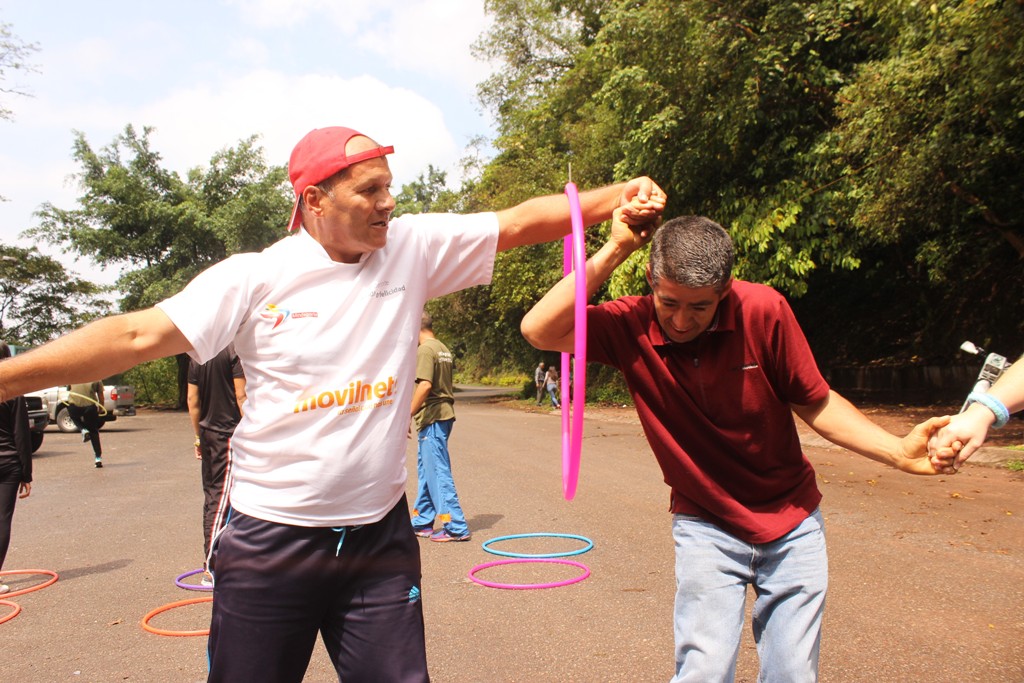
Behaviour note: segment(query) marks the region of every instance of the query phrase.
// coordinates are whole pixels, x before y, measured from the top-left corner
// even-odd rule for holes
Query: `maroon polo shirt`
[[[736,280],[731,290],[721,302],[711,327],[691,343],[675,343],[665,337],[657,321],[652,296],[627,297],[588,308],[588,360],[616,367],[624,374],[647,439],[672,490],[671,512],[699,516],[750,543],[766,543],[787,534],[818,506],[821,498],[812,467],[801,448],[790,404],[807,405],[825,399],[830,389],[818,369],[805,338],[786,300],[770,287]]]

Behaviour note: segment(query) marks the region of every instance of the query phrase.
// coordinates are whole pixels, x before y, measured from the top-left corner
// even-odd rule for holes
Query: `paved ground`
[[[548,409],[517,409],[476,392],[460,393],[452,442],[458,487],[475,536],[466,544],[422,544],[429,659],[435,683],[517,682],[667,682],[672,669],[671,610],[673,575],[667,492],[632,413],[605,409],[588,416],[579,491],[573,502],[562,499],[559,453],[560,419]],[[954,477],[918,478],[898,473],[807,437],[807,453],[818,469],[828,527],[832,580],[820,668],[823,682],[1022,683],[1024,676],[1024,476],[989,466],[969,466]],[[118,421],[103,432],[106,468],[93,470],[89,448],[75,436],[49,432],[38,457],[33,497],[19,503],[6,569],[46,568],[61,574],[57,584],[13,599],[24,611],[0,627],[0,679],[20,682],[199,681],[205,677],[204,637],[159,637],[140,628],[142,616],[162,604],[199,595],[174,586],[176,575],[199,566],[201,549],[199,473],[186,414],[147,411]],[[481,543],[496,536],[538,532],[573,533],[593,539],[594,550],[573,558],[589,566],[592,576],[579,584],[548,590],[500,590],[478,586],[465,576],[474,565],[499,559],[481,549]],[[558,581],[579,571],[569,566],[534,565],[486,569],[484,579],[515,583]],[[204,629],[209,605],[194,605],[158,615],[152,623],[164,629]],[[503,547],[524,552],[552,552],[579,545],[568,540],[526,540]],[[742,644],[738,681],[756,681],[756,652],[748,636]],[[319,645],[306,681],[336,681]],[[913,421],[892,410],[878,416],[899,431]],[[7,577],[14,588],[40,579]]]

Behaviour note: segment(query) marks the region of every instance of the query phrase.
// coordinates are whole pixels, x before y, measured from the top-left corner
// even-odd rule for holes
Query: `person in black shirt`
[[[30,496],[32,477],[31,443],[27,407],[23,396],[17,396],[0,403],[0,569],[2,569],[10,543],[13,514],[17,498],[25,498]],[[6,359],[12,356],[9,346],[5,342],[0,342],[0,360]],[[0,595],[9,592],[9,586],[0,584]]]
[[[204,572],[201,583],[208,586],[214,582],[208,564],[212,537],[218,524],[218,514],[225,506],[221,506],[229,458],[229,440],[242,415],[242,406],[246,398],[244,372],[233,345],[229,345],[208,362],[201,365],[190,359],[188,374],[188,407],[195,435],[195,457],[201,460],[201,471],[204,494],[203,518],[204,534]]]

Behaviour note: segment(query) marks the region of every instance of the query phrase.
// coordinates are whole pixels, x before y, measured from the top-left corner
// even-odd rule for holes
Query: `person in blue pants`
[[[418,435],[418,493],[414,508],[412,522],[416,535],[437,542],[468,541],[471,537],[454,483],[448,446],[448,441],[455,419],[452,374],[453,365],[451,352],[433,333],[431,316],[425,311],[422,315],[416,366],[416,381],[411,408]],[[442,523],[440,529],[434,530],[435,521]]]

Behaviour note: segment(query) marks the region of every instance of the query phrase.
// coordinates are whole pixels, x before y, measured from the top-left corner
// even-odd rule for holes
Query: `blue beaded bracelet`
[[[980,392],[971,392],[968,397],[968,403],[978,402],[990,410],[996,417],[993,427],[998,428],[1003,426],[1008,422],[1010,415],[1008,410],[1004,404],[998,399],[986,393]]]

